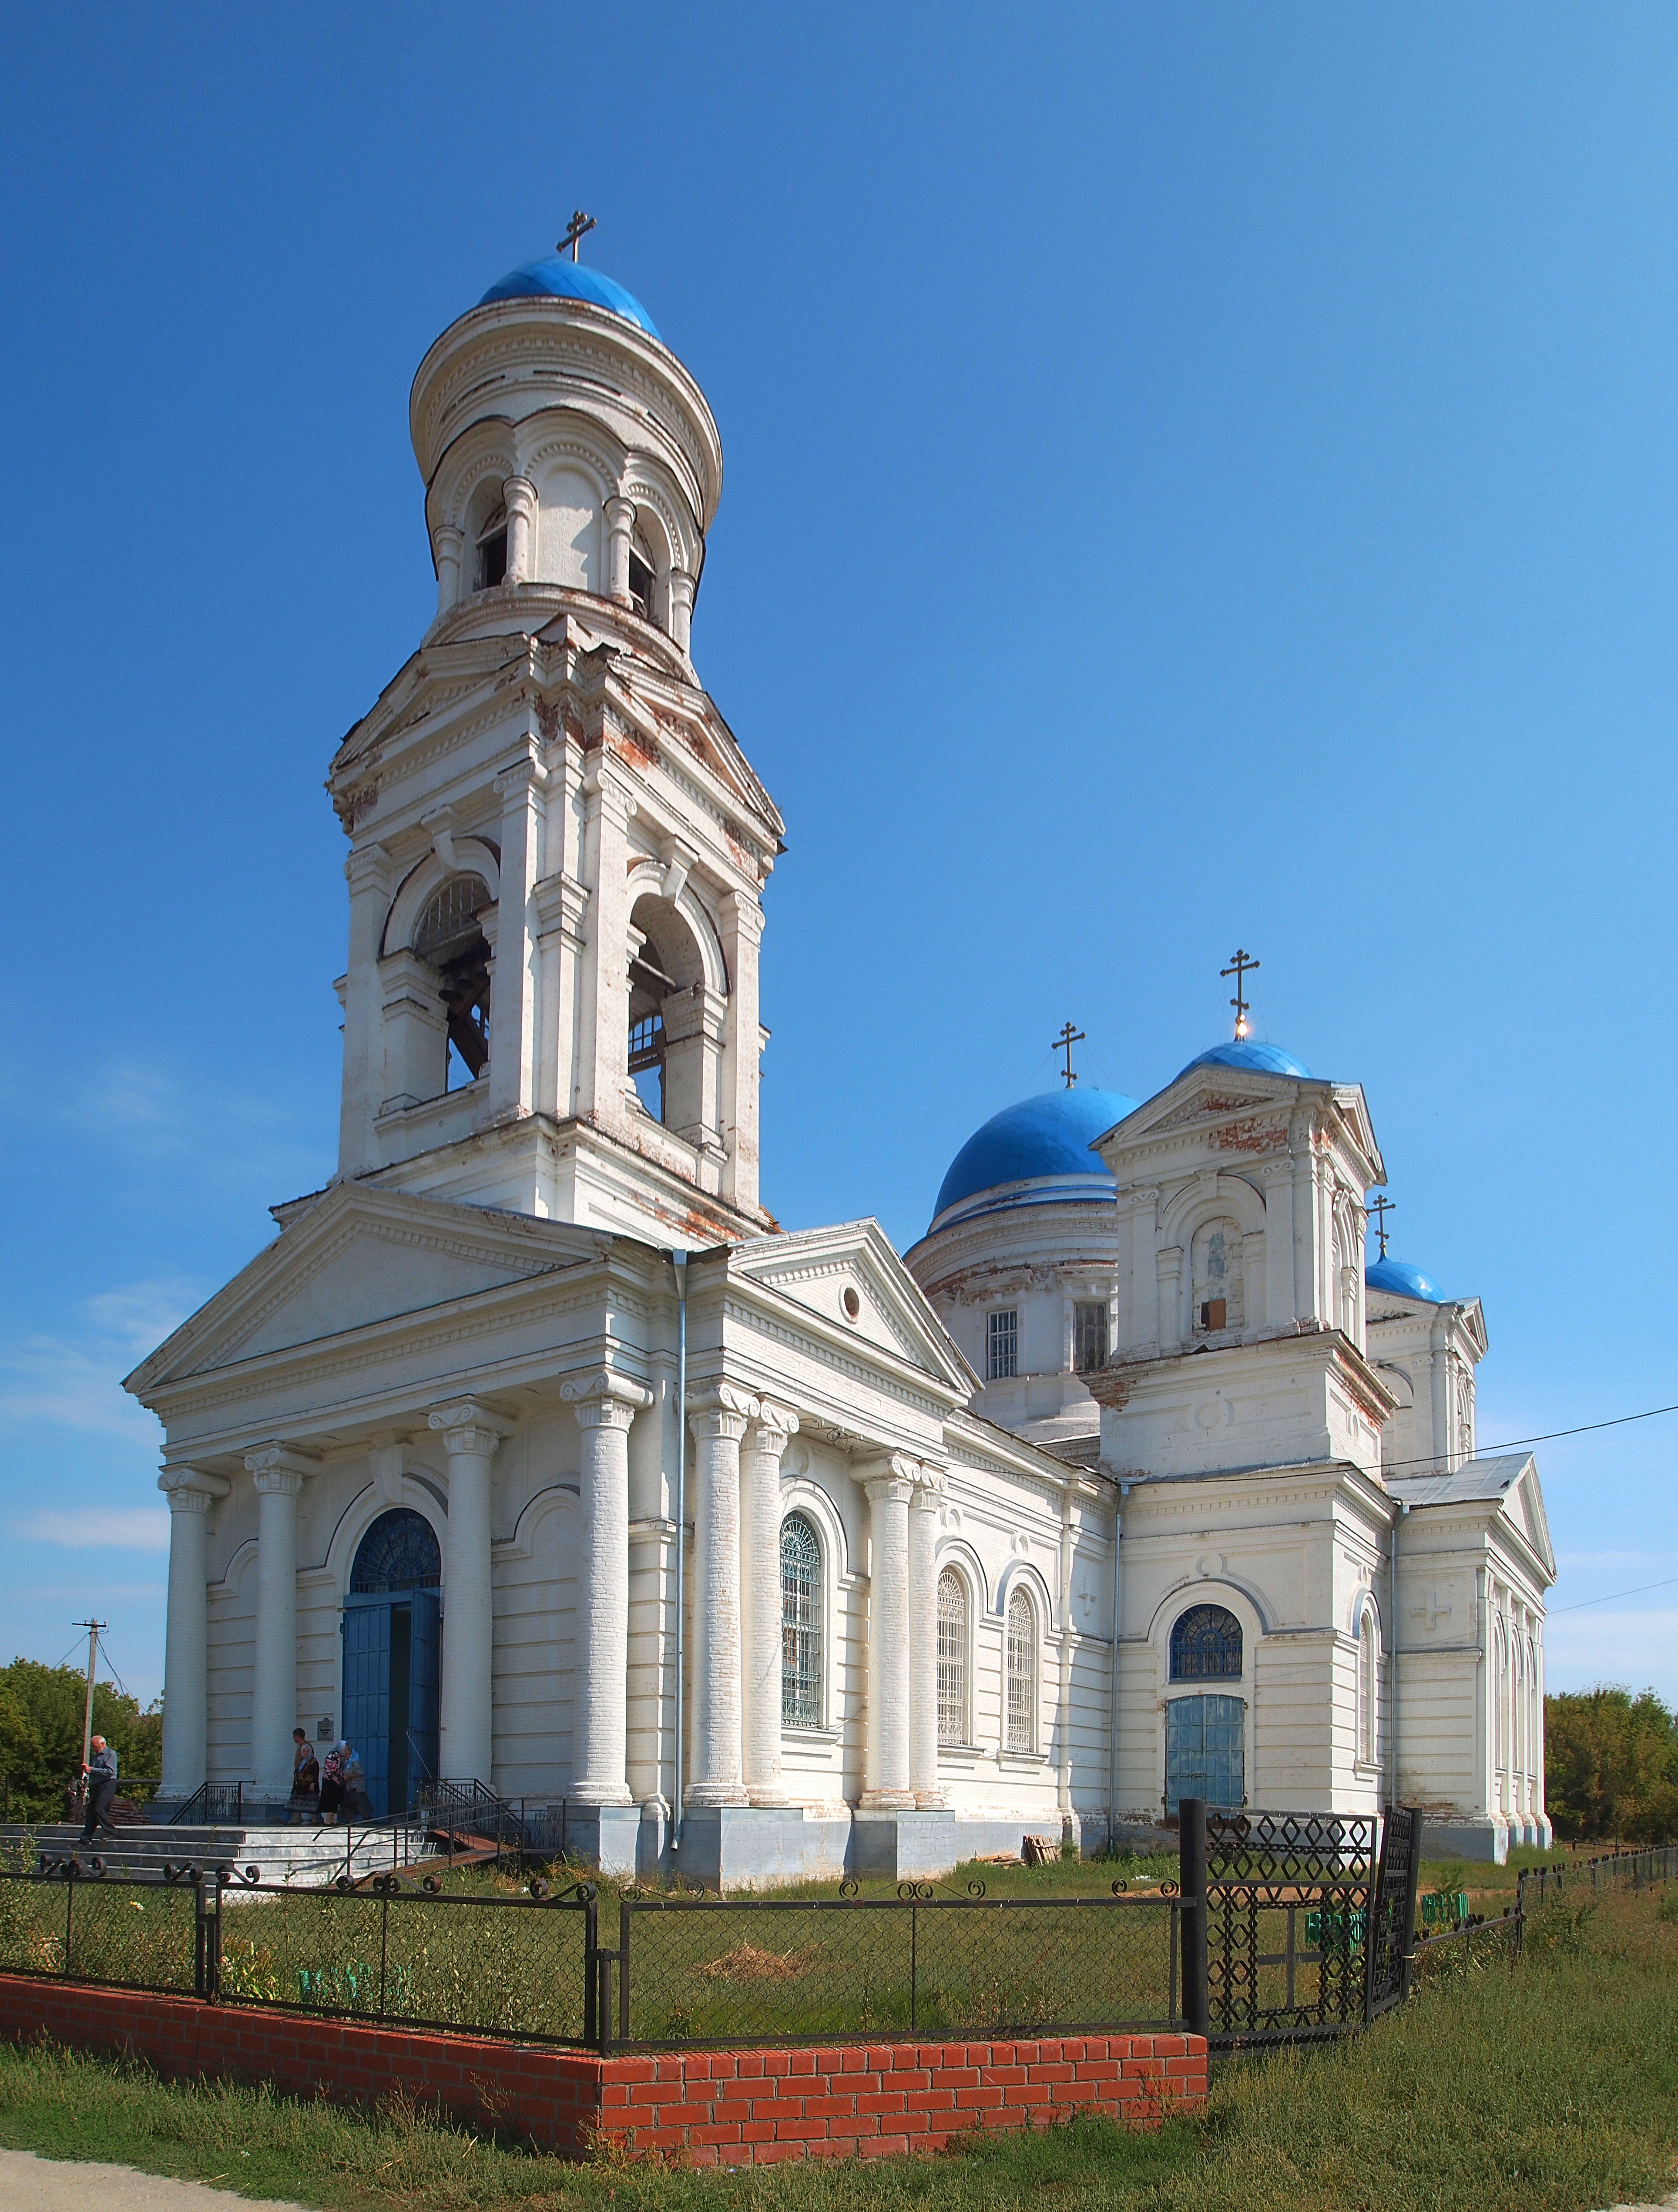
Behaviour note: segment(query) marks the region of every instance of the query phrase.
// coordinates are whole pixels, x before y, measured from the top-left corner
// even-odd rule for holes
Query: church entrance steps
[[[83,1847],[79,1825],[56,1823],[33,1826],[16,1823],[0,1826],[0,1862],[61,1860],[73,1856],[89,1869],[97,1858],[109,1873],[130,1878],[163,1880],[165,1866],[260,1866],[264,1881],[306,1887],[327,1887],[345,1874],[356,1882],[393,1869],[402,1871],[429,1856],[427,1831],[421,1827],[378,1826],[135,1826]]]

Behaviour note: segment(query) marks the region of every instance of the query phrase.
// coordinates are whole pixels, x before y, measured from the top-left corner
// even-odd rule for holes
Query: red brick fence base
[[[699,2165],[742,2165],[816,2156],[881,2156],[936,2147],[972,2128],[1037,2125],[1093,2107],[1130,2124],[1153,2125],[1167,2111],[1196,2111],[1207,2092],[1206,2045],[1198,2036],[1139,2034],[1025,2040],[846,2045],[824,2048],[700,2050],[609,2057],[446,2033],[427,2033],[0,1973],[0,2034],[14,2043],[45,2036],[66,2045],[142,2057],[167,2076],[269,2081],[282,2092],[369,2106],[396,2094],[573,2155],[601,2140],[629,2154],[656,2153]]]

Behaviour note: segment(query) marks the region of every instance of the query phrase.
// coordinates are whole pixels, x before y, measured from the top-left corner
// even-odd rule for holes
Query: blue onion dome
[[[933,1227],[953,1225],[943,1218],[954,1211],[955,1219],[1021,1205],[1099,1202],[1113,1196],[1117,1184],[1090,1145],[1137,1109],[1138,1102],[1120,1093],[1075,1087],[1039,1095],[1008,1107],[983,1125],[962,1146],[945,1175],[935,1206]]]
[[[478,305],[524,297],[549,297],[584,301],[621,315],[663,343],[659,332],[644,307],[626,289],[595,268],[556,254],[529,263],[510,272],[485,292]]]
[[[1366,1287],[1431,1304],[1446,1303],[1445,1294],[1419,1268],[1392,1257],[1377,1259],[1366,1267]]]
[[[1251,1039],[1237,1039],[1219,1044],[1197,1056],[1179,1071],[1179,1076],[1199,1066],[1220,1066],[1257,1071],[1284,1076],[1311,1079],[1311,1071],[1293,1054],[1276,1046]]]

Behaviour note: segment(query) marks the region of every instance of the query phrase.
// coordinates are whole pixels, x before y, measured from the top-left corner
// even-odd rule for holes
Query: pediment
[[[300,1214],[290,1214],[280,1237],[167,1340],[127,1381],[136,1396],[169,1382],[401,1316],[578,1264],[592,1257],[599,1239],[569,1226],[402,1194],[339,1185]]]
[[[827,1330],[841,1333],[918,1369],[964,1401],[979,1385],[931,1306],[875,1221],[867,1221],[748,1241],[730,1253],[730,1275],[748,1278],[821,1322]]]
[[[1137,1127],[1139,1117],[1133,1116],[1122,1127],[1127,1133],[1159,1135],[1201,1121],[1252,1113],[1257,1109],[1279,1103],[1272,1097],[1258,1091],[1236,1089],[1222,1084],[1204,1085],[1156,1118]]]
[[[1509,1487],[1503,1502],[1503,1512],[1516,1527],[1527,1544],[1542,1562],[1553,1577],[1556,1571],[1554,1556],[1536,1462],[1530,1458],[1520,1477]]]

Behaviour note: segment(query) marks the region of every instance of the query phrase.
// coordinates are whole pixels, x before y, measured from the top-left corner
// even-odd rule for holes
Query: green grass
[[[1135,2137],[1089,2117],[1034,2138],[984,2137],[936,2158],[705,2174],[614,2161],[579,2168],[431,2118],[403,2105],[360,2116],[251,2090],[164,2084],[147,2073],[45,2048],[0,2052],[0,2142],[49,2154],[104,2159],[347,2212],[384,2207],[421,2212],[687,2211],[702,2205],[748,2212],[975,2212],[1055,2201],[1055,2212],[1566,2212],[1659,2198],[1670,2186],[1678,2149],[1678,1901],[1676,1889],[1643,1899],[1571,1900],[1536,1918],[1519,1968],[1492,1963],[1435,1976],[1405,2012],[1330,2048],[1221,2064],[1206,2119]]]

